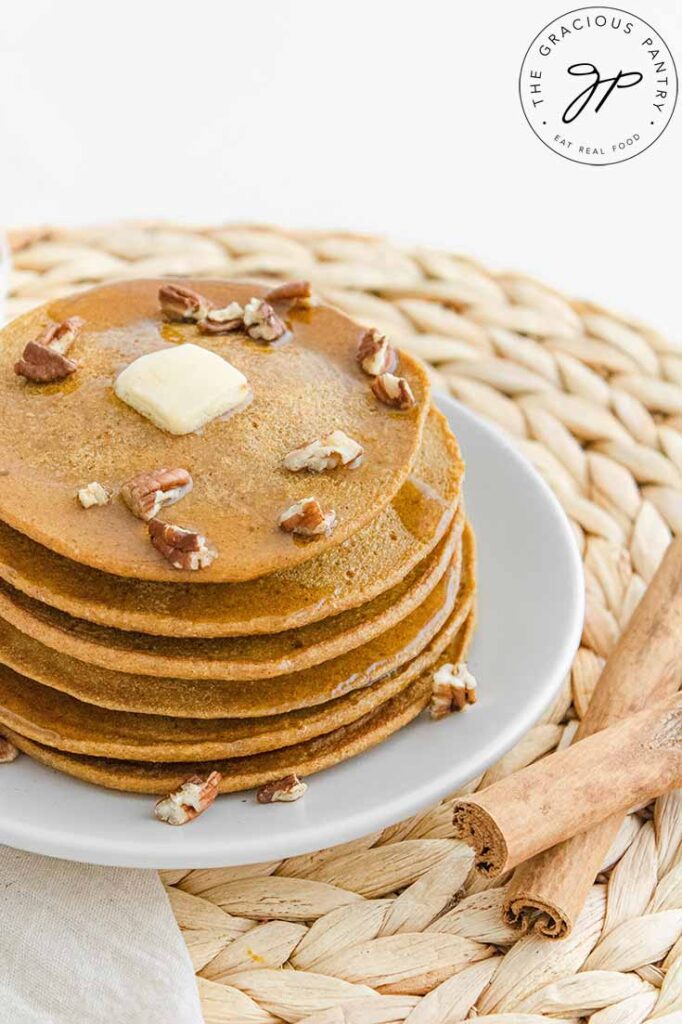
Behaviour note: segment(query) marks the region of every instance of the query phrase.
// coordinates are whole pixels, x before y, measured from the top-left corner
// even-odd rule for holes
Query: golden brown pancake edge
[[[428,705],[432,687],[430,673],[426,673],[373,712],[332,732],[286,748],[241,758],[203,762],[157,763],[120,761],[67,753],[46,747],[6,728],[7,735],[18,748],[42,764],[85,781],[107,788],[127,792],[161,794],[176,790],[190,775],[218,770],[223,775],[219,789],[220,793],[236,792],[253,788],[293,773],[305,778],[366,751],[382,742],[411,722]]]
[[[450,649],[461,645],[460,634],[467,635],[473,612],[462,623],[467,607],[455,612],[427,648],[406,666],[370,685],[323,704],[261,719],[181,719],[108,710],[84,703],[20,675],[0,665],[0,724],[42,745],[67,752],[121,760],[162,761],[200,761],[251,755],[292,745],[330,732],[371,712],[401,691],[426,671],[433,672],[440,664],[453,659]]]
[[[283,659],[276,663],[240,666],[225,651],[235,651],[236,638],[180,639],[126,633],[97,626],[58,612],[0,584],[0,616],[28,635],[45,645],[84,662],[124,673],[192,679],[237,680],[269,679],[305,669],[291,666]],[[422,623],[425,615],[438,615],[443,601],[453,603],[456,595],[457,579],[448,571],[410,613],[355,650],[368,652],[373,644],[380,659],[394,645],[399,632],[412,636],[415,629],[430,628]],[[307,661],[307,668],[324,663],[324,646],[318,648],[319,663],[315,657],[315,648],[301,651],[298,662]],[[352,648],[330,661],[353,657]],[[316,624],[302,629],[317,629]]]
[[[461,508],[452,527],[430,555],[393,589],[380,595],[367,605],[298,629],[267,636],[221,638],[219,642],[221,671],[221,678],[267,678],[304,669],[339,656],[366,643],[395,625],[422,604],[440,581],[450,565],[460,541],[464,522],[464,512]],[[97,651],[106,647],[107,628],[81,622],[75,628],[92,631],[103,639]],[[178,653],[191,658],[194,639],[184,638],[178,641]],[[32,605],[40,615],[44,612],[51,619],[51,612],[41,605]],[[70,644],[71,653],[78,657],[79,649]],[[0,583],[0,607],[3,607],[3,591]],[[112,667],[116,658],[112,655],[106,667]],[[12,617],[12,610],[5,604],[8,619]],[[127,634],[114,631],[114,636],[126,638]],[[33,626],[23,631],[37,635]],[[5,603],[9,594],[5,589]],[[25,622],[17,618],[16,623]]]
[[[361,671],[339,672],[335,676],[324,678],[316,669],[261,682],[241,681],[222,683],[202,680],[192,681],[174,678],[152,678],[88,666],[62,653],[43,646],[0,618],[0,661],[18,672],[88,703],[116,710],[181,717],[213,718],[232,717],[260,717],[323,703],[355,688],[370,684],[390,671],[397,670],[406,659],[393,659],[393,664],[374,665]],[[461,583],[456,597],[455,610],[471,606],[476,592],[475,545],[473,533],[467,525],[463,538]]]

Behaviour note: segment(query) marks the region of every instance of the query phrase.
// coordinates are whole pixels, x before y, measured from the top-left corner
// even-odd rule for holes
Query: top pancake
[[[407,378],[417,400],[414,409],[398,412],[376,401],[368,378],[357,366],[356,351],[362,328],[339,312],[323,306],[291,312],[289,340],[270,346],[249,340],[245,335],[203,336],[193,324],[164,324],[159,312],[158,292],[163,280],[139,280],[100,287],[35,309],[9,325],[0,335],[0,449],[0,519],[61,555],[112,574],[144,580],[202,583],[248,580],[304,562],[339,544],[374,519],[399,491],[415,460],[428,408],[429,386],[425,372],[411,356],[400,354],[400,373]],[[140,355],[188,340],[217,352],[247,376],[254,397],[248,408],[208,424],[201,432],[177,437],[163,432],[116,397],[112,385],[119,372]],[[145,524],[133,517],[117,495],[108,506],[84,510],[75,498],[79,488],[94,480],[116,491],[134,474],[163,466],[186,468],[193,475],[194,490],[181,501],[161,513],[160,518],[204,533],[220,553],[210,567],[194,573],[175,570],[150,544]],[[68,355],[81,365],[70,378],[51,384],[32,384],[15,375],[12,368],[26,344],[50,324],[73,316],[84,318],[85,327]],[[364,445],[365,459],[357,470],[340,469],[322,474],[290,473],[282,468],[282,458],[293,448],[338,428]],[[312,494],[339,519],[331,536],[301,542],[277,528],[278,514],[297,500]],[[220,306],[234,300],[243,303],[268,291],[264,285],[195,280],[186,283]]]
[[[432,406],[425,424],[422,445],[411,473],[393,501],[373,521],[342,544],[302,564],[258,579],[234,584],[213,583],[201,587],[125,579],[84,566],[56,554],[0,522],[0,577],[31,597],[78,618],[117,629],[177,637],[202,637],[268,634],[299,627],[364,605],[402,583],[443,537],[458,504],[464,467],[457,444],[443,415]]]

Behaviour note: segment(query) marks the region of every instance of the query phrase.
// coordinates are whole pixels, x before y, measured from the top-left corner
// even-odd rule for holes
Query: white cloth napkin
[[[154,871],[102,867],[62,861],[0,846],[0,1024],[203,1024],[192,964],[159,879]]]

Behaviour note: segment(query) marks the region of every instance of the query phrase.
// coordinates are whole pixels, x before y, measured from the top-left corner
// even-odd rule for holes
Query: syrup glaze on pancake
[[[82,619],[118,629],[178,637],[202,637],[273,633],[302,626],[371,602],[376,596],[404,583],[419,562],[423,561],[447,531],[458,503],[464,468],[457,444],[443,415],[432,407],[425,426],[423,442],[412,473],[390,505],[372,523],[339,546],[303,564],[256,580],[233,584],[208,584],[199,588],[184,582],[172,584],[127,580],[79,564],[54,553],[0,522],[0,577],[30,597]]]
[[[46,746],[69,752],[116,759],[150,761],[195,761],[251,755],[292,745],[330,732],[371,712],[412,683],[418,676],[450,659],[448,651],[457,641],[451,639],[463,614],[454,615],[424,651],[404,668],[368,686],[311,709],[303,709],[263,718],[237,719],[184,719],[107,710],[79,701],[0,666],[0,723],[28,738]],[[466,624],[460,624],[459,632],[467,628]]]
[[[0,450],[0,519],[67,558],[118,575],[148,580],[200,583],[247,580],[303,562],[340,543],[377,517],[403,485],[416,456],[428,408],[429,388],[426,372],[409,355],[400,356],[400,371],[408,380],[418,403],[402,413],[376,401],[368,378],[357,365],[356,348],[363,329],[340,312],[324,307],[292,311],[289,340],[269,347],[240,334],[201,336],[194,324],[164,324],[159,313],[158,290],[162,280],[137,280],[98,287],[29,312],[5,328],[0,337]],[[220,354],[247,376],[254,398],[246,409],[210,423],[199,433],[176,437],[163,432],[116,397],[112,387],[118,372],[140,355],[189,340]],[[192,472],[194,491],[159,517],[185,527],[202,530],[220,552],[211,567],[190,574],[177,571],[150,545],[145,524],[133,518],[118,497],[104,507],[85,511],[76,500],[77,490],[93,480],[116,490],[136,473],[162,466],[179,466]],[[65,380],[37,386],[15,375],[12,368],[26,344],[50,324],[75,315],[86,324],[69,354],[81,367]],[[339,428],[365,446],[364,464],[352,471],[339,470],[315,476],[284,471],[281,460],[294,447]],[[323,507],[335,509],[339,522],[332,534],[301,543],[277,528],[278,513],[313,490]],[[266,294],[266,285],[194,280],[186,283],[220,305]]]
[[[220,792],[235,792],[256,787],[294,772],[300,776],[307,777],[365,751],[378,744],[413,720],[429,702],[432,689],[431,672],[426,672],[376,710],[327,734],[284,748],[251,756],[209,761],[164,763],[160,762],[125,761],[67,753],[39,744],[9,729],[5,729],[8,737],[18,748],[44,764],[81,779],[108,788],[130,792],[162,794],[175,790],[193,773],[205,774],[214,769],[222,773]],[[447,660],[458,661],[465,657],[474,621],[459,633]]]
[[[273,637],[193,639],[176,639],[113,630],[79,620],[35,601],[0,583],[0,616],[39,642],[87,663],[116,671],[157,677],[166,675],[185,679],[244,680],[267,679],[317,666],[320,672],[324,671],[321,662],[328,665],[344,656],[352,659],[354,649],[364,652],[357,656],[362,663],[371,654],[372,658],[382,659],[413,640],[449,599],[453,603],[458,581],[453,573],[445,572],[416,608],[392,624],[390,604],[379,617],[379,633],[368,628],[371,639],[362,645],[362,609],[343,613],[343,618],[352,620],[347,636],[337,636],[334,627],[324,620],[289,634],[277,634]],[[279,650],[279,660],[268,659],[268,650]],[[252,654],[251,660],[237,660],[240,653]],[[266,657],[252,657],[259,652]]]
[[[449,613],[439,609],[429,622],[417,630],[412,643],[382,657],[375,642],[319,667],[261,682],[246,681],[224,682],[170,678],[153,678],[89,666],[63,653],[45,647],[0,618],[0,661],[21,674],[66,693],[82,701],[115,710],[179,717],[212,718],[269,716],[300,708],[315,706],[367,685],[398,669],[422,651],[447,621]],[[464,608],[467,615],[475,598],[475,545],[472,530],[467,526],[463,534],[461,578],[454,609],[455,615]]]

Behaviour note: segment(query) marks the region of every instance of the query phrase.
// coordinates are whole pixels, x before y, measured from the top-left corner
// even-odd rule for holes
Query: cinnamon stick
[[[659,568],[604,669],[595,689],[589,708],[575,736],[576,742],[659,699],[675,693],[680,685],[680,645],[682,641],[682,538],[677,538],[669,547]],[[622,815],[616,814],[588,831],[574,836],[523,863],[514,874],[503,909],[506,922],[525,932],[533,931],[549,938],[562,938],[568,935],[581,911],[590,888],[622,823]]]
[[[535,855],[613,815],[645,802],[682,783],[682,695],[676,695],[672,701],[654,706],[596,733],[579,743],[553,754],[506,778],[475,795],[457,801],[454,806],[455,835],[475,847],[475,867],[486,877],[496,877]]]

